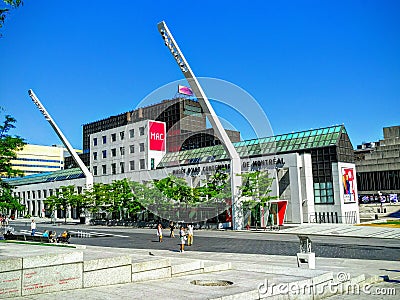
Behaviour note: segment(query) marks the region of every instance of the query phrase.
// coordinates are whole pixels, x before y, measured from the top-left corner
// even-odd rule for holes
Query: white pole
[[[233,229],[236,230],[241,230],[243,227],[243,213],[242,204],[239,195],[239,188],[242,180],[240,175],[241,173],[241,165],[240,158],[221,123],[197,79],[172,35],[164,21],[163,21],[158,24],[158,29],[166,45],[170,50],[173,56],[189,84],[194,94],[197,98],[203,110],[206,114],[212,126],[223,145],[229,156],[231,161],[230,168],[231,181],[232,201],[232,207]]]

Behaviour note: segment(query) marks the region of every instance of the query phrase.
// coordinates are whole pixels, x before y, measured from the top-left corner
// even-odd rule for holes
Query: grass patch
[[[48,243],[34,242],[18,241],[12,240],[0,240],[0,242],[5,243],[23,244],[34,245],[44,246],[55,247],[73,248],[77,248],[75,246],[63,244],[52,244]]]
[[[369,223],[365,224],[361,223],[362,224],[356,224],[359,226],[364,226],[381,227],[396,228],[400,228],[400,220],[388,220],[385,222]]]

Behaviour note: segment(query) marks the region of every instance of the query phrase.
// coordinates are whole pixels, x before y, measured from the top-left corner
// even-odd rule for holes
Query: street
[[[242,231],[194,230],[194,244],[190,247],[186,246],[186,251],[218,252],[294,256],[299,252],[299,238],[293,234],[285,234],[277,232],[259,231]],[[58,234],[65,230],[71,231],[71,243],[97,246],[142,249],[156,249],[176,251],[179,247],[178,230],[175,230],[175,238],[169,238],[169,229],[163,229],[163,242],[159,244],[155,229],[119,227],[108,227],[102,226],[51,224],[38,223],[38,234],[46,230],[56,230]],[[396,239],[362,238],[326,236],[315,236],[309,236],[312,241],[312,251],[319,257],[398,261],[400,257],[400,240]],[[14,222],[10,224],[16,232],[29,233],[29,226],[23,222]],[[75,237],[76,235],[85,236],[82,238]]]

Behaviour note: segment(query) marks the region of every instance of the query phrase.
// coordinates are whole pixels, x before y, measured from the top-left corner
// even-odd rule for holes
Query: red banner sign
[[[153,121],[149,121],[149,150],[160,151],[165,151],[165,139],[166,135],[165,131],[165,123],[157,122]]]

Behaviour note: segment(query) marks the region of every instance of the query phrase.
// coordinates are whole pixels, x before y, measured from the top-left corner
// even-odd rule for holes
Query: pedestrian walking
[[[187,231],[187,236],[188,234],[187,241],[187,245],[190,246],[193,244],[193,230],[194,228],[193,224],[189,224],[187,228],[188,228]]]
[[[174,238],[175,236],[174,232],[175,226],[173,221],[171,221],[169,225],[170,229],[170,238]]]
[[[183,253],[184,251],[184,246],[187,239],[185,230],[183,226],[181,226],[180,229],[179,233],[180,239],[180,252]]]
[[[32,219],[30,227],[31,227],[31,236],[34,236],[36,231],[36,224],[34,219]]]
[[[162,225],[159,223],[157,227],[157,234],[159,242],[162,242]]]

